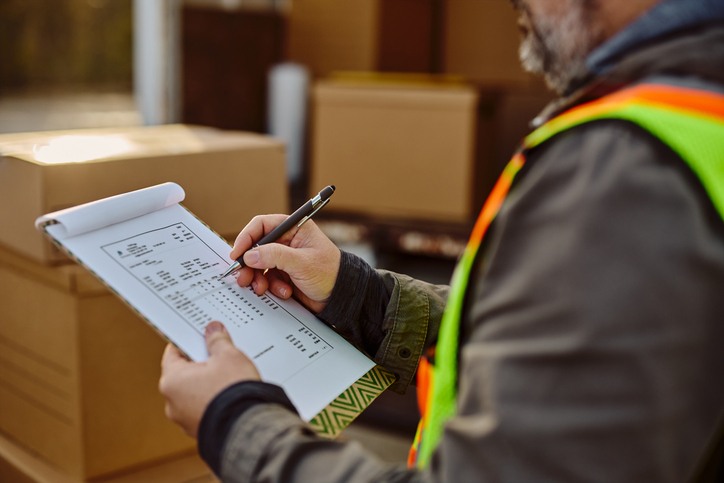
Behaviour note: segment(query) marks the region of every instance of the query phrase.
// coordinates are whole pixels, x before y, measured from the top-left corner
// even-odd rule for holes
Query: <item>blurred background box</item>
[[[498,85],[507,87],[530,83],[533,76],[523,71],[518,57],[519,31],[517,24],[517,16],[509,0],[445,0],[445,20],[443,50],[444,73],[460,75],[472,82]]]
[[[193,450],[195,442],[164,416],[164,401],[157,388],[160,374],[159,361],[165,345],[164,340],[84,269],[75,265],[49,267],[30,260],[4,248],[0,248],[0,405],[0,432],[72,477],[86,479],[132,467]]]
[[[181,38],[182,74],[182,101],[181,118],[184,123],[195,124],[262,133],[266,132],[267,86],[267,74],[272,67],[283,60],[285,22],[282,13],[271,10],[243,8],[224,8],[220,2],[201,2],[197,1],[184,4],[182,15]]]
[[[312,159],[310,193],[315,193],[327,184],[333,183],[339,188],[328,210],[375,216],[451,222],[468,222],[474,214],[475,137],[478,96],[476,90],[463,84],[426,82],[391,82],[373,77],[367,82],[359,81],[353,80],[330,80],[317,82],[313,92]]]
[[[262,135],[180,125],[147,127],[96,129],[0,135],[0,224],[0,244],[43,262],[61,262],[69,260],[41,236],[34,228],[34,220],[43,214],[87,202],[169,181],[177,182],[186,192],[185,206],[218,233],[232,240],[251,218],[259,213],[287,212],[288,200],[284,148],[280,142]]]
[[[218,483],[219,481],[195,452],[183,454],[139,468],[135,468],[105,476],[92,479],[93,483]],[[82,483],[86,480],[68,475],[33,453],[0,434],[0,482],[6,483]]]
[[[306,65],[316,77],[325,76],[334,71],[354,70],[360,71],[414,72],[427,73],[435,71],[439,32],[436,22],[439,16],[441,0],[292,0],[288,20],[287,58],[291,61]]]

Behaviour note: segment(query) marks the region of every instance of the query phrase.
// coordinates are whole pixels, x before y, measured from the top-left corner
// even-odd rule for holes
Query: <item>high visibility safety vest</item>
[[[433,453],[442,436],[444,423],[456,415],[458,336],[464,298],[474,260],[487,230],[500,209],[516,175],[524,165],[526,153],[558,134],[577,125],[601,119],[619,119],[632,122],[648,131],[666,144],[683,159],[697,176],[719,214],[724,220],[724,95],[703,90],[656,83],[642,83],[571,109],[549,121],[525,138],[521,149],[508,164],[490,194],[475,225],[469,241],[453,275],[451,288],[434,353],[434,364],[423,357],[418,368],[418,402],[422,416],[408,461],[410,467],[424,468],[430,461]]]

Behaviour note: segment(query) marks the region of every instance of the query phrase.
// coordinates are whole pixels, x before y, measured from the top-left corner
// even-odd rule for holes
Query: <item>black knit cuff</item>
[[[340,267],[336,282],[329,300],[323,310],[317,314],[318,318],[335,329],[355,345],[372,356],[376,353],[385,335],[382,329],[382,322],[386,307],[389,302],[389,295],[381,277],[373,268],[360,258],[352,254],[341,251]]]
[[[343,321],[354,319],[359,311],[359,307],[364,301],[366,285],[373,271],[363,260],[345,251],[341,251],[340,266],[336,281],[329,299],[324,309],[316,316],[329,325],[336,325]]]
[[[297,414],[296,409],[291,402],[282,388],[278,386],[258,381],[243,381],[230,386],[217,395],[208,406],[203,415],[198,431],[198,450],[200,455],[217,476],[221,474],[221,464],[224,446],[232,426],[243,413],[255,405],[266,403],[275,403],[283,406]]]

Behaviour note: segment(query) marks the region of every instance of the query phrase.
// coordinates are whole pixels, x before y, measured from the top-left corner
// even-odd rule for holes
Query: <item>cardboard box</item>
[[[98,479],[92,479],[95,483],[218,483],[218,480],[197,454],[190,453],[154,464],[146,467],[133,469]],[[81,483],[87,480],[70,476],[11,440],[0,435],[0,482],[7,483]]]
[[[194,449],[195,442],[164,417],[164,400],[157,390],[160,373],[160,360],[165,344],[164,340],[85,270],[75,265],[47,267],[0,247],[0,432],[72,477],[89,478],[144,464]]]
[[[313,90],[314,102],[311,181],[310,192],[315,193],[327,184],[335,184],[338,189],[327,210],[384,217],[455,222],[468,222],[473,215],[474,163],[477,95],[475,90],[465,85],[429,84],[360,83],[336,81],[318,82]]]
[[[315,76],[325,76],[335,71],[432,72],[435,61],[435,14],[438,0],[292,0],[288,23],[287,57],[292,61],[306,65]]]
[[[508,86],[512,84],[525,85],[531,82],[532,76],[522,69],[518,54],[520,39],[516,13],[508,0],[446,0],[445,22],[443,48],[444,72],[451,74],[465,76],[470,82]]]
[[[288,208],[288,195],[283,144],[267,136],[180,125],[150,127],[96,129],[0,135],[0,244],[43,262],[62,262],[68,260],[33,228],[35,219],[43,214],[87,202],[169,181],[177,182],[186,192],[185,206],[217,232],[233,239],[252,217],[261,213],[286,212]]]

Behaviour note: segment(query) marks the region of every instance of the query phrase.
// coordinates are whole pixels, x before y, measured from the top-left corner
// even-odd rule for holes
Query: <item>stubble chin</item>
[[[543,75],[549,88],[561,94],[565,92],[574,78],[584,70],[586,57],[596,43],[597,31],[592,26],[586,0],[570,0],[560,15],[540,14],[534,17],[521,1],[516,6],[520,14],[519,22],[522,38],[519,50],[519,55],[523,68],[530,73]]]
[[[521,20],[519,24],[521,35],[521,40],[519,48],[519,57],[523,67],[527,71],[536,74],[545,74],[546,62],[548,55],[544,44],[535,30],[529,25],[527,21]]]

